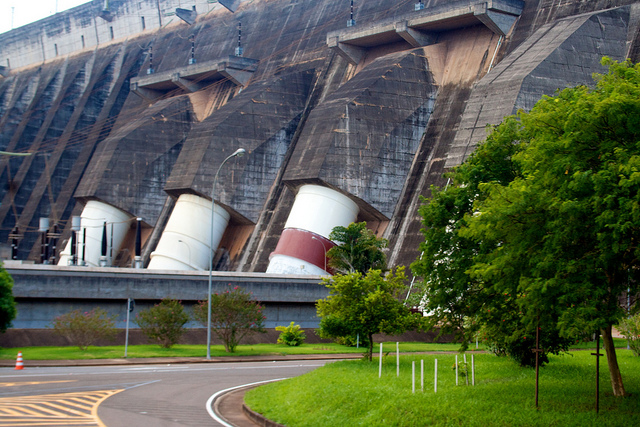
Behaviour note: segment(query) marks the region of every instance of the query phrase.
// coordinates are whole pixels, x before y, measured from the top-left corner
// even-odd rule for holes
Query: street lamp
[[[215,199],[215,189],[218,176],[221,169],[227,161],[234,157],[241,157],[246,153],[246,149],[240,148],[224,159],[218,168],[215,174],[211,193],[212,204],[211,213],[211,237],[210,244],[211,246],[208,287],[208,297],[207,336],[207,360],[211,360],[211,353],[210,349],[211,341],[211,303],[212,281],[213,260],[214,254],[213,242],[214,238]]]
[[[326,273],[327,269],[327,257],[326,252],[327,254],[326,248],[323,242],[315,237],[316,236],[311,236],[311,239],[318,241],[322,246],[323,247],[324,255],[324,270]]]

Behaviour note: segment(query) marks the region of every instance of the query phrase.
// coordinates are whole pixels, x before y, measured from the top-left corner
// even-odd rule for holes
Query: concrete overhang
[[[205,88],[216,81],[229,80],[238,86],[245,86],[256,69],[259,60],[235,56],[228,57],[206,62],[193,64],[182,68],[140,76],[131,79],[130,86],[131,91],[146,100],[152,102],[170,93],[175,94],[191,93]]]
[[[495,33],[503,36],[507,34],[522,12],[524,5],[524,1],[518,0],[492,0],[481,2],[477,0],[452,2],[446,5],[414,11],[391,19],[382,20],[363,27],[354,26],[343,30],[334,31],[327,34],[327,45],[353,64],[359,63],[368,49],[373,47],[405,41],[412,47],[426,46],[435,43],[438,33],[481,24],[486,26]]]

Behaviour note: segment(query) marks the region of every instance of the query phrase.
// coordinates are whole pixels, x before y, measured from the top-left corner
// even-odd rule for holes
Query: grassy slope
[[[618,357],[626,388],[633,396],[619,400],[612,396],[606,360],[601,358],[600,372],[600,415],[595,414],[595,358],[586,351],[573,352],[569,355],[551,357],[551,363],[540,371],[540,410],[536,411],[534,390],[535,370],[520,367],[510,360],[487,354],[475,354],[476,372],[476,387],[455,385],[454,354],[402,356],[400,378],[396,377],[395,357],[391,355],[383,358],[383,377],[378,379],[378,362],[346,361],[331,364],[300,377],[260,387],[249,392],[244,398],[250,407],[271,419],[291,427],[304,426],[422,426],[426,425],[447,426],[623,426],[640,425],[640,358],[634,357],[630,351],[618,350]],[[420,360],[425,360],[425,391],[420,393]],[[416,393],[412,395],[411,382],[411,361],[416,361]],[[434,358],[438,359],[438,393],[434,393]]]

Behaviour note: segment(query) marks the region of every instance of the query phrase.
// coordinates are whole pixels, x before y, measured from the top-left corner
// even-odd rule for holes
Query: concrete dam
[[[592,74],[603,72],[601,57],[639,61],[640,1],[624,0],[252,0],[96,0],[0,35],[0,150],[27,156],[0,155],[0,246],[5,265],[16,280],[14,295],[25,310],[13,324],[17,327],[40,327],[45,319],[26,320],[35,301],[70,301],[75,298],[127,300],[124,292],[59,294],[60,284],[48,286],[51,274],[91,283],[83,271],[117,277],[116,269],[139,275],[139,286],[145,287],[145,274],[184,274],[201,278],[204,297],[212,247],[214,272],[221,275],[251,274],[252,284],[262,278],[304,282],[327,273],[326,253],[334,244],[328,237],[333,227],[361,220],[388,243],[389,266],[408,265],[419,256],[421,220],[417,210],[432,186],[445,186],[444,172],[463,162],[486,135],[487,125],[498,124],[504,116],[532,107],[542,95],[580,84],[592,84]],[[312,324],[313,301],[297,294],[292,301],[279,284],[281,297],[269,296],[275,304],[306,304],[304,319]],[[281,323],[301,319],[290,310]],[[149,302],[160,296],[144,290]]]

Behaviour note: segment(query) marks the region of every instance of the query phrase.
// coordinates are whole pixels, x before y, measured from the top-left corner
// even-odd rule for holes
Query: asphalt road
[[[246,384],[301,375],[325,364],[327,360],[297,361],[144,365],[75,367],[34,367],[18,371],[11,368],[0,368],[0,426],[108,426],[168,427],[187,426],[220,426],[207,411],[207,403],[211,396],[223,390]]]

